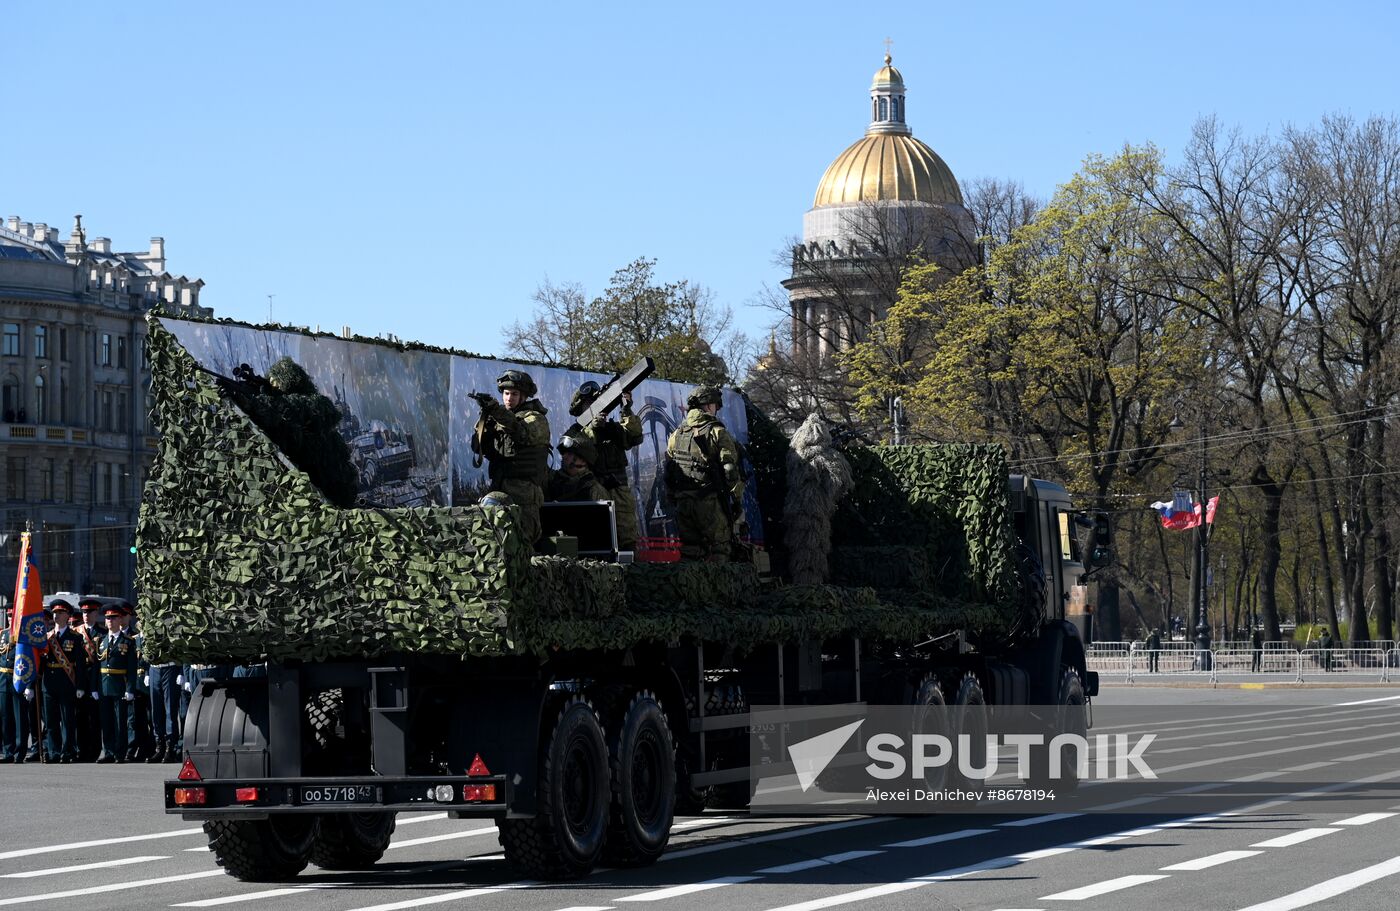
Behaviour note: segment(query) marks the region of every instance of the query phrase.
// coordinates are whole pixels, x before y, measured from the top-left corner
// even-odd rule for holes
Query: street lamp
[[[1200,414],[1200,442],[1198,484],[1196,494],[1201,512],[1200,521],[1196,528],[1197,534],[1197,544],[1193,567],[1194,585],[1193,597],[1195,616],[1196,639],[1198,647],[1197,664],[1201,670],[1210,670],[1211,633],[1207,617],[1207,590],[1206,575],[1208,566],[1209,548],[1207,514],[1207,431],[1205,415],[1203,410]],[[1179,430],[1186,427],[1180,416],[1181,402],[1177,402],[1177,414],[1168,428]]]

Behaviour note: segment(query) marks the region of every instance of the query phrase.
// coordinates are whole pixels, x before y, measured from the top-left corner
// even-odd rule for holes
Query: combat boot
[[[150,756],[146,757],[145,762],[149,764],[164,762],[167,749],[168,749],[166,742],[162,740],[157,742]]]

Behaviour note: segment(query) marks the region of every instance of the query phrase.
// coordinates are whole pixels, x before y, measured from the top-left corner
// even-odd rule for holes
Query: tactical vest
[[[486,440],[485,453],[489,461],[488,474],[492,480],[525,480],[543,487],[548,479],[548,463],[552,447],[548,442],[537,444],[519,444],[506,433],[494,428]],[[539,410],[539,403],[532,400],[520,409]]]
[[[625,431],[621,425],[615,422],[605,421],[596,426],[579,427],[578,433],[593,443],[598,455],[596,464],[592,466],[599,482],[606,488],[611,489],[627,484],[628,459],[624,442]]]
[[[711,467],[711,459],[705,440],[713,424],[692,425],[687,421],[677,428],[668,440],[667,451],[666,481],[668,488],[673,494],[686,493],[710,494],[718,492],[715,475]]]

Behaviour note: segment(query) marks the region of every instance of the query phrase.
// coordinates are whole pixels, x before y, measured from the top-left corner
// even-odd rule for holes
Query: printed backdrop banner
[[[261,375],[281,356],[289,356],[309,372],[319,391],[332,399],[342,415],[340,427],[359,477],[361,493],[375,503],[391,506],[465,505],[476,501],[487,487],[485,466],[474,466],[469,440],[479,411],[468,395],[476,391],[496,393],[495,379],[508,369],[522,369],[535,379],[555,440],[574,422],[567,409],[574,391],[584,380],[608,381],[605,374],[417,350],[404,351],[390,345],[229,323],[205,323],[165,317],[162,322],[202,367],[227,377],[243,363]],[[636,495],[642,536],[654,539],[673,538],[677,532],[664,489],[662,460],[669,434],[684,419],[689,386],[661,380],[646,380],[634,390],[634,410],[642,420],[645,436],[641,445],[629,453],[629,479]],[[748,426],[742,399],[730,390],[719,416],[741,445],[748,444]],[[761,544],[761,523],[753,480],[745,492],[745,512],[756,543]]]

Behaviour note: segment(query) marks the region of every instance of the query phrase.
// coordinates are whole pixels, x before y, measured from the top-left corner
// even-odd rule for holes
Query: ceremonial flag
[[[1201,526],[1201,505],[1193,501],[1189,493],[1184,491],[1176,491],[1172,502],[1158,501],[1150,505],[1159,512],[1163,527],[1172,530],[1185,530]],[[1218,504],[1218,496],[1208,499],[1205,517],[1206,524],[1213,524]]]
[[[37,656],[47,643],[47,631],[43,613],[43,603],[39,570],[33,552],[30,533],[26,531],[21,536],[21,550],[17,574],[10,638],[15,645],[15,656],[13,670],[13,682],[16,692],[22,693],[33,684],[37,675]]]

